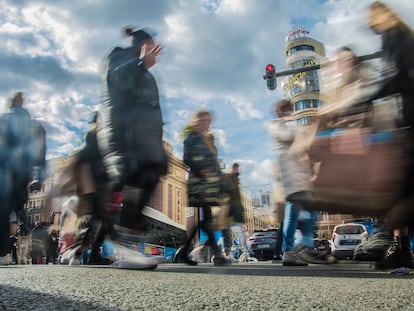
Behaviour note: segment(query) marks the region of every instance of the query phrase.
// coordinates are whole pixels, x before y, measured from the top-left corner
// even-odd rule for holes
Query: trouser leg
[[[215,240],[214,231],[212,221],[212,215],[210,206],[202,206],[203,215],[203,219],[200,223],[200,228],[204,230],[208,237],[206,243],[210,243],[209,244],[215,256],[221,255],[220,250]]]
[[[283,237],[282,248],[283,252],[289,251],[293,249],[294,247],[294,239],[297,226],[297,218],[298,220],[299,211],[290,201],[286,201],[283,225]]]
[[[232,231],[230,225],[229,227],[223,230],[222,229],[223,243],[224,251],[227,257],[230,254],[232,243],[231,235]]]
[[[146,167],[136,174],[134,178],[130,178],[123,190],[124,196],[124,203],[121,211],[120,220],[120,225],[132,229],[145,229],[143,224],[146,222],[141,211],[144,209],[157,186],[160,176],[157,169],[152,167]]]

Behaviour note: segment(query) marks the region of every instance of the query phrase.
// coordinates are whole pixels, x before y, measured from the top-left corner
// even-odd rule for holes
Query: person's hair
[[[232,168],[234,169],[235,168],[239,168],[239,164],[236,162],[232,164]]]
[[[205,116],[207,116],[211,118],[212,120],[212,113],[210,111],[202,109],[201,109],[197,111],[196,111],[193,116],[191,122],[192,125],[197,127],[199,124],[200,119]]]
[[[350,48],[346,46],[343,46],[336,50],[336,54],[335,52],[336,58],[337,60],[342,61],[340,60],[351,59],[352,61],[352,66],[358,65],[359,63],[358,59],[353,50]]]
[[[148,29],[143,29],[135,30],[130,26],[125,26],[122,31],[125,36],[128,37],[132,37],[132,46],[141,46],[144,41],[150,40],[154,40],[153,36],[149,34],[152,32]]]
[[[13,96],[9,102],[9,107],[12,108],[17,106],[21,106],[23,102],[23,92],[16,92]]]
[[[397,23],[395,27],[398,27],[402,29],[407,32],[413,32],[410,27],[406,24],[396,12],[386,4],[380,1],[375,1],[370,5],[370,9],[372,10],[376,9],[379,10],[385,10],[389,12],[395,19]]]
[[[293,111],[293,107],[292,103],[289,100],[283,99],[281,100],[275,104],[274,109],[274,111],[278,117],[280,117],[282,116],[284,112],[291,111]]]

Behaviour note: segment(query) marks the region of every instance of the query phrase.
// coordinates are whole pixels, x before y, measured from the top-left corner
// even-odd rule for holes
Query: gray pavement
[[[109,267],[83,266],[43,265],[13,266],[0,267],[0,310],[188,310],[414,310],[414,271],[407,275],[394,275],[387,271],[376,271],[367,263],[344,262],[333,265],[311,265],[307,267],[284,267],[279,263],[266,262],[233,264],[229,267],[215,267],[211,264],[202,264],[193,267],[182,264],[162,264],[154,271],[123,270]]]

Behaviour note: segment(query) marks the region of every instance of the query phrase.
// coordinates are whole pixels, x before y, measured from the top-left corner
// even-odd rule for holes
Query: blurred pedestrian
[[[116,226],[116,232],[119,240],[127,240],[133,237],[129,233],[148,231],[148,225],[143,215],[142,211],[153,193],[159,181],[160,176],[165,175],[168,170],[168,157],[163,145],[163,123],[157,84],[149,69],[155,65],[162,49],[155,39],[155,34],[149,29],[134,30],[130,28],[124,28],[125,34],[133,38],[131,46],[125,48],[115,47],[106,58],[103,76],[103,87],[104,101],[97,126],[98,145],[103,157],[104,164],[109,177],[110,191],[123,191],[124,199],[120,217],[120,226]],[[137,256],[136,263],[138,268],[154,268],[158,265],[155,260],[142,256],[140,264]]]
[[[50,263],[55,264],[57,260],[58,256],[58,248],[59,240],[58,233],[56,229],[52,229],[49,233],[48,238],[46,244],[46,263]]]
[[[101,246],[107,236],[112,233],[114,222],[109,212],[107,207],[110,195],[107,186],[108,180],[108,176],[105,169],[102,156],[98,147],[96,125],[98,117],[98,113],[94,113],[92,120],[92,125],[87,134],[85,139],[85,143],[82,149],[78,152],[76,160],[78,170],[83,171],[90,176],[87,180],[90,180],[88,187],[82,186],[83,182],[81,179],[81,195],[84,202],[87,202],[89,209],[86,213],[91,215],[88,225],[88,233],[82,238],[86,239],[84,243],[91,247],[91,253],[87,264],[96,265],[107,265],[112,264],[111,260],[102,256],[101,251]],[[83,212],[78,215],[82,216]]]
[[[314,247],[313,235],[314,231],[314,219],[315,221],[312,191],[312,178],[314,174],[313,167],[304,149],[300,154],[292,152],[291,148],[298,134],[299,129],[296,121],[291,115],[293,111],[293,106],[291,102],[287,100],[281,100],[276,103],[274,112],[278,118],[273,120],[267,124],[269,134],[274,138],[279,168],[280,177],[283,187],[286,201],[284,214],[282,252],[283,250],[282,264],[285,266],[303,266],[309,263],[330,263],[331,258],[327,259],[326,254],[319,253]],[[302,236],[298,247],[295,248],[295,233],[298,226],[298,221],[300,213],[302,217],[301,229]]]
[[[203,229],[207,235],[209,239],[204,243],[209,245],[213,252],[215,265],[221,265],[229,263],[223,255],[215,239],[211,208],[213,206],[218,206],[222,204],[223,191],[222,186],[222,175],[217,156],[217,149],[214,140],[214,135],[210,132],[210,128],[212,121],[212,114],[206,110],[197,110],[194,115],[191,122],[183,131],[185,137],[183,159],[185,164],[189,167],[188,188],[188,205],[200,209],[202,219],[197,225],[189,234],[186,244],[177,250],[174,261],[181,262],[196,266],[197,262],[190,259],[188,255],[191,250],[191,246],[199,228]]]
[[[373,107],[369,97],[378,89],[376,81],[378,74],[373,67],[366,63],[360,62],[352,49],[346,46],[336,49],[333,64],[324,70],[330,74],[322,73],[323,87],[322,93],[324,93],[325,102],[319,111],[320,117],[319,130],[339,128],[358,128],[372,126],[370,119]]]
[[[369,27],[377,34],[381,35],[382,43],[382,49],[384,53],[384,60],[395,67],[395,74],[387,79],[377,94],[372,97],[373,99],[386,97],[392,95],[399,95],[402,103],[402,121],[400,126],[408,128],[409,136],[409,162],[408,175],[402,197],[386,216],[385,224],[385,228],[389,230],[395,229],[394,234],[395,243],[390,249],[383,261],[376,263],[376,268],[397,268],[402,266],[410,268],[413,268],[413,261],[410,245],[407,226],[414,229],[414,145],[414,59],[412,56],[414,52],[414,33],[401,18],[400,16],[408,13],[400,9],[395,2],[387,1],[375,1],[370,5],[368,23]]]
[[[23,92],[17,92],[10,101],[10,111],[0,117],[0,224],[0,264],[8,264],[11,262],[9,253],[10,249],[9,238],[10,228],[9,219],[10,215],[13,211],[19,215],[28,199],[28,187],[31,191],[40,190],[42,182],[45,177],[46,167],[45,155],[46,151],[45,135],[45,131],[40,123],[32,119],[28,111],[23,107],[24,101]]]
[[[245,232],[242,227],[245,222],[244,208],[242,204],[240,189],[240,180],[239,182],[240,166],[236,162],[232,164],[232,168],[230,172],[223,174],[223,181],[225,192],[229,198],[229,212],[228,216],[229,220],[229,225],[226,229],[222,230],[224,253],[227,259],[231,257],[231,248],[233,243],[232,238],[232,227],[236,225],[240,227],[242,245],[245,251],[248,252],[246,242]]]

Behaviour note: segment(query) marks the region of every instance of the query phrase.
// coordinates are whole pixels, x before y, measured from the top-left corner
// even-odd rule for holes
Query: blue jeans
[[[295,195],[288,197],[288,198],[285,205],[285,209],[283,225],[283,237],[282,250],[283,252],[293,250],[295,243],[295,233],[298,226],[299,221],[299,217],[301,214],[300,224],[301,222],[300,228],[302,235],[301,239],[298,244],[313,248],[314,244],[313,238],[315,218],[314,216],[314,212],[306,209],[308,203],[301,200],[297,200]],[[312,196],[310,192],[302,192],[301,195],[303,199],[303,195],[309,199],[309,205],[312,200]]]

